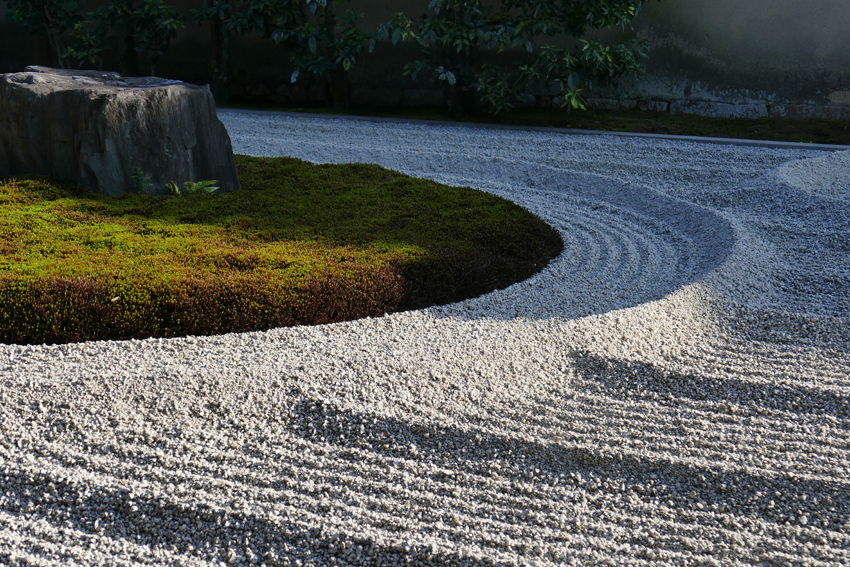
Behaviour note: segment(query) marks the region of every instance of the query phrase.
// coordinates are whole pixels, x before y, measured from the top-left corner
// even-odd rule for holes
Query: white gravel
[[[45,346],[0,346],[0,563],[48,565],[494,565],[850,565],[850,153],[656,140],[220,112],[238,154],[295,156],[317,162],[369,162],[442,182],[488,190],[528,207],[562,232],[567,247],[535,278],[460,304],[340,324],[211,337]]]

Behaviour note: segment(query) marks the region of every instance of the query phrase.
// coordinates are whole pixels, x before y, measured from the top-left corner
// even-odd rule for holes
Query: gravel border
[[[428,125],[438,127],[550,133],[572,135],[592,135],[643,138],[654,140],[687,141],[703,144],[712,144],[826,151],[830,152],[850,150],[850,146],[845,145],[744,139],[683,135],[678,135],[594,130],[540,126],[530,126],[431,120],[387,117],[345,115],[299,112],[241,109],[220,109],[219,113],[244,114],[259,116],[271,116],[325,120],[361,121],[407,125]]]
[[[47,346],[0,346],[0,561],[8,564],[107,565],[677,565],[850,564],[850,242],[848,152],[696,143],[684,141],[221,112],[237,153],[295,156],[317,162],[369,162],[446,183],[470,186],[505,196],[537,213],[565,236],[565,252],[537,275],[513,286],[461,303],[347,323],[218,336]]]

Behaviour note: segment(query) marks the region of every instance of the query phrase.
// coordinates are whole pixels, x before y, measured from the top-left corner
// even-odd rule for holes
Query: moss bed
[[[262,330],[283,326],[330,323],[463,300],[513,284],[535,274],[563,249],[560,234],[528,211],[508,201],[480,191],[416,179],[373,165],[314,165],[295,159],[236,156],[242,192],[177,196],[125,195],[119,198],[92,194],[68,182],[36,176],[21,176],[0,181],[0,342],[22,344],[62,343],[92,340],[203,335]]]

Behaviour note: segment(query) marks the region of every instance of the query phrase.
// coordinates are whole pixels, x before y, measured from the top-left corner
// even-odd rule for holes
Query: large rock
[[[153,77],[122,77],[117,74],[96,71],[62,70],[31,66],[21,73],[0,75],[0,178],[21,174],[36,173],[70,180],[93,192],[114,195],[137,191],[140,183],[133,181],[133,173],[140,169],[151,185],[145,188],[149,194],[167,194],[166,184],[173,181],[181,185],[186,181],[218,180],[220,191],[240,190],[230,138],[216,114],[214,100],[207,88],[181,82]]]

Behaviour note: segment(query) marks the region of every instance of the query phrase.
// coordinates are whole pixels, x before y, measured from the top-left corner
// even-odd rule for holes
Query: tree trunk
[[[475,115],[478,110],[478,97],[476,71],[479,60],[479,46],[467,46],[455,54],[448,55],[447,68],[455,70],[455,84],[445,82],[444,87],[444,100],[446,104],[446,114],[452,117],[459,117]],[[448,12],[450,18],[454,16],[455,11],[452,7]]]
[[[453,117],[457,117],[461,115],[457,85],[455,84],[446,83],[444,86],[444,100],[446,104],[446,115]]]
[[[231,45],[231,32],[225,29],[224,22],[217,16],[212,19],[213,61],[213,69],[211,87],[211,91],[217,105],[222,105],[227,103],[228,74]]]
[[[52,42],[50,36],[46,34],[40,34],[36,36],[38,40],[37,44],[39,49],[38,57],[37,58],[41,63],[54,68],[58,67]]]
[[[350,112],[350,91],[347,74],[343,69],[333,69],[326,79],[327,91],[330,95],[327,99],[327,105],[337,111],[346,112]]]
[[[61,56],[63,52],[60,37],[60,33],[55,32],[51,27],[55,22],[50,11],[49,3],[44,3],[42,7],[42,11],[44,19],[42,23],[48,48],[48,54],[52,67],[65,69],[66,67]]]
[[[156,66],[161,55],[157,56],[152,56],[149,58],[150,68],[150,76],[156,76]],[[170,46],[170,42],[171,38],[167,37],[161,45],[157,46],[163,54],[167,51]]]
[[[50,66],[56,68],[66,69],[67,67],[61,56],[63,51],[59,36],[46,25],[44,26],[45,34],[44,39],[48,57],[50,62]]]
[[[339,64],[337,67],[330,71],[329,75],[326,79],[327,90],[330,96],[326,100],[327,105],[337,111],[347,112],[350,108],[350,98],[347,93],[345,72]],[[335,55],[332,50],[332,46],[336,39],[336,7],[332,2],[328,2],[325,8],[325,29],[326,55],[331,60],[335,59]]]
[[[466,84],[461,90],[461,103],[463,112],[470,116],[475,115],[478,111],[478,96],[477,85],[473,84]],[[478,45],[469,46],[464,49],[464,57],[469,70],[470,76],[475,77],[475,71],[478,67],[480,53]]]
[[[125,76],[130,76],[132,77],[139,76],[139,70],[137,53],[135,50],[135,40],[132,26],[128,23],[124,35],[123,58],[123,68],[121,74]]]

